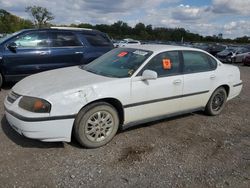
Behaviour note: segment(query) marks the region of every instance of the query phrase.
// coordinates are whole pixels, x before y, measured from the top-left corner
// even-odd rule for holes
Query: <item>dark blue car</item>
[[[113,48],[113,45],[109,38],[106,34],[96,30],[64,27],[54,27],[47,29],[35,29],[23,30],[1,39],[0,40],[0,88],[4,81],[18,81],[24,77],[39,72],[58,68],[84,64],[88,63],[105,53]]]

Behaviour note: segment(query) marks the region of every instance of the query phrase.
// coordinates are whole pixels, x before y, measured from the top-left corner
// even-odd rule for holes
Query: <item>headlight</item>
[[[32,112],[41,113],[49,113],[51,109],[51,104],[45,100],[33,97],[31,97],[23,96],[19,102],[19,107],[20,107],[24,109]]]

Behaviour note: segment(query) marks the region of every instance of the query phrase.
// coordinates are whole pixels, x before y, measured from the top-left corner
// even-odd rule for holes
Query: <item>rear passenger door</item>
[[[217,62],[214,60],[208,55],[202,52],[196,51],[184,51],[182,52],[183,56],[183,60],[184,64],[183,67],[184,79],[182,105],[182,110],[196,109],[200,108],[205,107],[206,103],[210,97],[210,93],[209,93],[215,84],[216,78],[215,70],[217,66]]]
[[[73,32],[67,31],[50,31],[51,48],[50,62],[47,66],[53,67],[54,68],[72,66],[81,64],[82,59],[83,57],[84,49],[83,45],[78,38]]]

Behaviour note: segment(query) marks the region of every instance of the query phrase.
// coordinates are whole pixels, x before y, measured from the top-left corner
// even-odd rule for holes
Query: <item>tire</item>
[[[75,121],[74,130],[74,135],[79,143],[83,146],[87,148],[95,148],[100,147],[110,142],[117,132],[119,125],[119,119],[118,114],[115,108],[111,105],[105,102],[98,102],[89,105],[82,109],[78,114]]]
[[[220,88],[216,89],[210,98],[206,106],[205,111],[206,114],[213,116],[220,114],[223,109],[225,106],[227,99],[227,93],[224,87],[218,87]]]

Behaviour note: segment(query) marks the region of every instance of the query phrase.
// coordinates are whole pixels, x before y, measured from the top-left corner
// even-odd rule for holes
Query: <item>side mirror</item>
[[[11,43],[7,46],[10,51],[15,52],[16,52],[17,46],[18,45],[14,42]]]
[[[152,80],[157,79],[158,76],[157,72],[150,70],[144,70],[142,74],[142,80]]]

